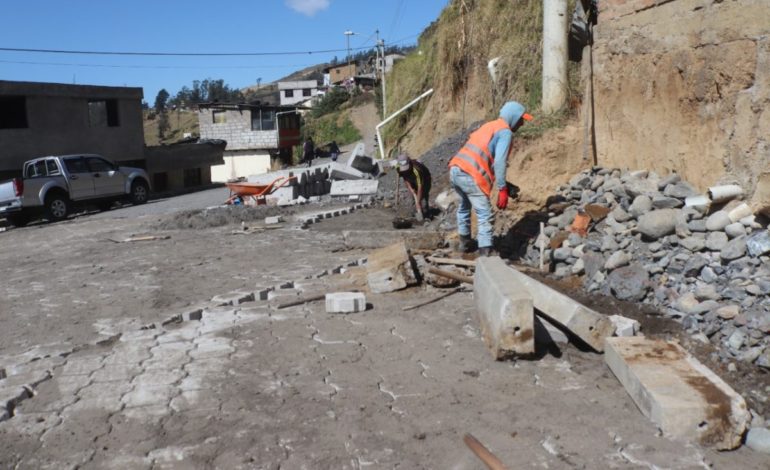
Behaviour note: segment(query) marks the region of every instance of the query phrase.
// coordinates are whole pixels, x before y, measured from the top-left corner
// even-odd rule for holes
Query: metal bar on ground
[[[416,309],[423,306],[428,305],[435,302],[459,292],[464,291],[464,288],[456,288],[449,292],[443,294],[432,299],[415,305],[404,307],[403,306],[402,311],[406,311]]]

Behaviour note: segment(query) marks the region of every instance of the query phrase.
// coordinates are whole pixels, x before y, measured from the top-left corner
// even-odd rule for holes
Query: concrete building
[[[278,82],[278,87],[280,95],[280,106],[288,106],[309,101],[313,99],[318,93],[318,84],[316,80],[304,80],[302,81],[294,81]]]
[[[357,68],[356,64],[352,62],[348,64],[340,64],[323,69],[324,79],[324,85],[338,85],[342,83],[347,79],[350,79],[355,76],[357,72]]]
[[[211,184],[210,165],[223,164],[224,143],[185,144],[144,147],[142,106],[143,90],[138,88],[0,81],[0,180],[20,176],[24,161],[42,156],[87,153],[100,154],[115,162],[147,169],[154,191],[172,191]]]
[[[199,123],[201,139],[225,140],[227,144],[224,154],[224,164],[211,166],[211,181],[216,182],[223,182],[269,171],[273,160],[279,160],[284,163],[290,163],[293,147],[300,144],[300,120],[297,106],[277,106],[262,104],[234,104],[208,103],[199,105]]]
[[[139,166],[144,158],[144,141],[141,102],[144,94],[142,88],[113,87],[48,83],[0,81],[0,177],[20,176],[23,163],[27,160],[41,156],[80,153],[97,153],[117,162]]]

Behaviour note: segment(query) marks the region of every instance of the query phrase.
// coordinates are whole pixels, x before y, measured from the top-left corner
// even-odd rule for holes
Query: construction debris
[[[542,252],[535,241],[531,240],[523,257],[525,263],[535,268],[543,258],[556,278],[583,276],[583,286],[587,291],[647,305],[681,324],[690,335],[702,334],[715,346],[722,361],[739,361],[770,369],[770,233],[751,212],[749,205],[735,199],[743,193],[737,185],[712,187],[706,196],[674,174],[663,177],[651,172],[630,172],[596,167],[582,172],[560,187],[551,200],[560,202],[549,205],[549,219],[540,234],[551,241]],[[604,219],[589,229],[585,237],[567,230],[581,207],[596,213],[595,205],[611,210]]]
[[[334,293],[327,293],[325,296],[325,305],[327,313],[354,313],[366,310],[366,298],[364,293],[356,292],[338,292]]]
[[[406,244],[402,241],[373,252],[369,255],[366,267],[367,271],[367,279],[371,293],[384,293],[396,291],[417,284],[417,276],[414,270],[411,258],[406,248]]]
[[[513,355],[520,356],[527,356],[535,353],[534,329],[534,312],[532,295],[511,275],[514,271],[498,257],[478,258],[473,280],[476,308],[483,338],[493,357],[499,360]]]
[[[470,284],[474,284],[474,278],[467,276],[462,275],[454,272],[443,270],[436,268],[429,268],[428,272],[435,275],[447,278],[466,283]]]
[[[676,343],[637,337],[618,338],[606,338],[605,361],[644,415],[653,421],[667,436],[689,440],[720,450],[727,450],[739,447],[751,418],[744,399],[709,369],[703,365]]]
[[[171,238],[170,235],[164,235],[160,236],[135,236],[126,238],[122,240],[106,239],[110,241],[116,243],[126,243],[146,241],[166,240]]]
[[[473,436],[470,434],[466,434],[463,439],[465,443],[474,454],[486,465],[489,470],[506,470],[506,468],[500,460]]]
[[[563,294],[514,269],[507,267],[510,272],[508,276],[512,282],[524,289],[530,294],[539,315],[545,316],[548,320],[556,322],[574,334],[595,350],[601,352],[604,347],[604,338],[611,336],[615,330],[613,324],[607,317],[584,306]]]

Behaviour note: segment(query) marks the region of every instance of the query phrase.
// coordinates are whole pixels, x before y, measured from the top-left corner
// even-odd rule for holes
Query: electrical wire
[[[122,65],[94,64],[72,63],[48,62],[18,61],[0,60],[0,63],[31,65],[61,66],[84,67],[117,68],[156,69],[255,69],[274,68],[276,69],[290,67],[309,67],[319,64],[298,64],[276,65],[246,66],[221,66],[217,65],[205,66],[166,66],[160,65],[156,66],[146,65],[136,65],[132,64]]]
[[[42,49],[0,47],[0,51],[63,54],[90,55],[112,55],[135,56],[167,56],[190,57],[219,57],[252,56],[266,56],[299,55],[326,54],[337,52],[346,52],[348,49],[337,49],[306,51],[263,52],[227,53],[187,53],[165,52],[141,52],[119,51],[94,51],[72,50]],[[367,47],[360,47],[354,49],[364,49]]]

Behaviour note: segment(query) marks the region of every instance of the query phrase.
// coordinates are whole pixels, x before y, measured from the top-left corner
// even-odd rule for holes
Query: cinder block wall
[[[237,111],[231,110],[225,111],[225,123],[214,123],[212,109],[199,110],[199,122],[201,138],[226,140],[227,144],[226,151],[253,149],[278,149],[278,131],[257,131],[251,130],[251,111],[247,110]]]
[[[737,182],[744,186],[757,210],[770,202],[770,48],[770,5],[767,0],[608,0],[601,2],[593,52],[596,145],[599,165],[633,169],[648,168],[661,173],[675,171],[703,190],[716,183]]]

